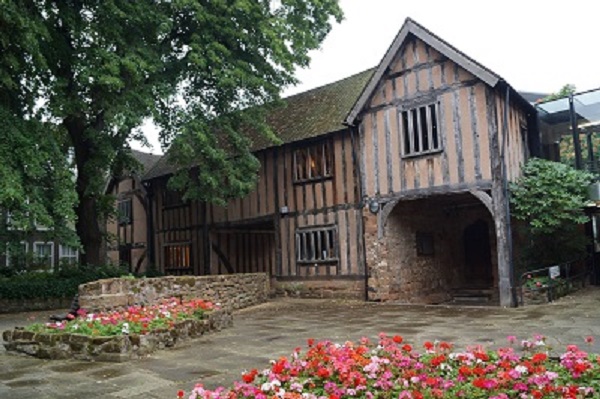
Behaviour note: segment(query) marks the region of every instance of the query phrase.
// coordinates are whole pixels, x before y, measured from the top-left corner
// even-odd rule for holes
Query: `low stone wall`
[[[365,277],[361,277],[350,279],[335,278],[333,277],[320,279],[306,280],[292,280],[288,279],[280,281],[274,279],[271,281],[272,295],[297,298],[317,298],[348,299],[363,300],[365,297]]]
[[[224,308],[239,309],[259,304],[267,301],[269,294],[269,280],[267,275],[263,273],[256,273],[252,274],[242,274],[207,276],[171,276],[155,278],[145,278],[137,279],[121,278],[105,279],[81,285],[79,289],[79,301],[82,308],[89,310],[110,309],[133,305],[150,304],[164,298],[176,297],[185,299],[198,298],[220,304]]]
[[[62,309],[69,308],[73,298],[45,298],[23,299],[12,299],[0,298],[0,313],[17,313],[31,311]]]
[[[200,336],[209,331],[217,331],[232,325],[231,310],[219,309],[206,314],[206,320],[187,320],[179,322],[171,329],[157,329],[143,335],[138,334],[102,337],[94,337],[80,334],[42,333],[36,333],[20,329],[8,330],[3,332],[4,345],[7,351],[24,354],[45,359],[72,359],[115,362],[120,362],[140,358],[149,354],[156,350],[174,346],[181,342],[191,338]]]

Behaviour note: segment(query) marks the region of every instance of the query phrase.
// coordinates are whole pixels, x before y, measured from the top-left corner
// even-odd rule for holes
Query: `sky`
[[[327,84],[378,65],[406,18],[410,17],[466,54],[502,77],[517,90],[548,93],[557,91],[567,83],[575,85],[578,91],[600,87],[600,51],[598,47],[598,16],[600,12],[600,3],[593,0],[504,0],[495,2],[478,0],[339,0],[346,19],[335,25],[319,50],[311,53],[312,62],[309,68],[298,70],[297,75],[300,82],[297,86],[284,89],[283,95],[287,96]],[[133,142],[132,147],[148,152],[161,153],[156,130],[149,122],[143,129],[154,148],[141,148]]]

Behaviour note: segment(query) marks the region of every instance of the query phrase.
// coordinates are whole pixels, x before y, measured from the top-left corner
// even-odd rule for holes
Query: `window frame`
[[[117,209],[118,213],[117,215],[118,221],[118,225],[121,226],[131,225],[133,222],[133,200],[130,196],[129,198],[125,198],[118,200],[117,205]],[[129,213],[128,217],[123,217],[125,216],[121,208],[121,204],[130,204],[124,208],[128,208]]]
[[[37,263],[40,259],[36,250],[37,247],[41,245],[50,245],[51,250],[50,251],[50,257],[49,255],[50,263],[50,268],[54,269],[55,263],[54,257],[55,251],[55,243],[51,241],[34,241],[33,244],[32,249],[32,253],[34,261],[35,262]]]
[[[6,246],[5,257],[5,265],[6,267],[10,267],[10,251],[8,243]],[[25,250],[24,250],[23,254],[24,254],[26,258],[29,251],[29,242],[25,241],[20,241],[19,244],[24,245]]]
[[[417,256],[424,257],[433,257],[435,254],[435,238],[433,232],[417,231],[415,235],[415,244],[416,252]]]
[[[293,173],[292,179],[294,184],[302,184],[327,180],[333,178],[334,173],[333,144],[332,140],[329,138],[324,140],[320,140],[295,149],[292,154],[293,158],[293,163],[292,167]],[[320,173],[312,176],[313,169],[316,169],[316,162],[313,166],[311,161],[320,152]],[[300,165],[300,158],[304,156],[304,165]],[[303,176],[300,176],[299,170],[303,170]]]
[[[337,225],[333,224],[331,225],[323,225],[297,228],[295,232],[296,258],[296,263],[305,265],[324,264],[339,262],[339,233]],[[323,256],[323,248],[322,250],[323,241],[319,238],[323,232],[325,238],[333,240],[330,243],[330,252],[327,257]],[[322,255],[317,257],[318,252]]]
[[[162,208],[172,208],[181,207],[187,205],[187,202],[183,198],[184,192],[177,190],[171,190],[165,185],[164,189],[162,192]]]
[[[441,107],[441,101],[437,98],[429,98],[416,103],[407,104],[398,108],[398,126],[400,131],[401,151],[402,158],[410,158],[436,154],[443,152],[442,130],[440,113]],[[427,139],[428,147],[426,150],[422,150],[425,136]],[[425,109],[425,125],[422,121],[421,109]],[[417,135],[415,135],[415,117],[413,111],[416,115],[416,121]],[[432,105],[435,112],[435,120],[433,120],[432,111]],[[424,126],[426,127],[426,132],[421,131]],[[413,150],[416,145],[418,150]],[[405,124],[405,114],[407,119]],[[433,146],[434,142],[437,146]]]
[[[62,244],[59,244],[59,262],[60,264],[63,260],[67,261],[69,265],[73,264],[77,264],[79,260],[79,251],[77,248]],[[64,253],[64,248],[75,251],[75,255],[70,255],[72,254],[66,255]],[[72,264],[72,260],[74,260],[73,262]]]
[[[193,271],[192,250],[192,241],[183,241],[181,242],[171,242],[163,244],[163,259],[164,271],[165,273],[169,272],[186,271]],[[188,265],[186,266],[171,267],[169,261],[168,263],[169,256],[167,256],[167,248],[187,248],[187,261]]]

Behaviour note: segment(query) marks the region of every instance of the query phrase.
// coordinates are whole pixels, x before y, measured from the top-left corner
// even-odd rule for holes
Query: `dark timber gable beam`
[[[458,65],[472,74],[491,87],[494,87],[502,79],[497,75],[461,52],[410,18],[407,18],[405,22],[371,78],[345,120],[345,124],[349,125],[353,125],[360,112],[366,104],[389,67],[394,60],[397,53],[407,39],[408,35],[413,35]]]

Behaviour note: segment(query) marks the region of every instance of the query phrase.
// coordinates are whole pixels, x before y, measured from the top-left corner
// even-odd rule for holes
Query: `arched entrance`
[[[465,228],[463,234],[465,269],[465,284],[471,288],[490,288],[493,284],[493,273],[489,231],[488,223],[480,219],[469,225]]]

